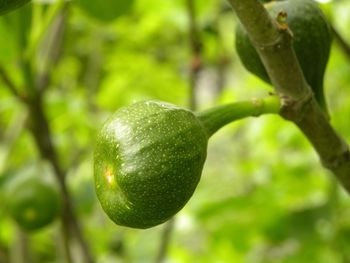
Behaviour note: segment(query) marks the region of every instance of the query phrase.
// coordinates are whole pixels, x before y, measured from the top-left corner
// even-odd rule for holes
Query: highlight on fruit
[[[264,99],[233,103],[217,107],[198,113],[194,112],[172,104],[156,101],[142,101],[120,109],[111,116],[104,124],[98,134],[94,154],[94,176],[96,193],[102,207],[111,220],[119,225],[137,228],[147,228],[155,226],[168,220],[184,207],[193,194],[200,179],[207,152],[208,139],[223,126],[236,120],[247,117],[270,113],[278,113],[280,108],[279,99],[274,97]]]

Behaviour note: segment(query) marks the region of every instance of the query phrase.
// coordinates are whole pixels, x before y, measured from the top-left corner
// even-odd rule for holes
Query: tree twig
[[[220,22],[223,17],[227,11],[221,7],[217,14],[216,13],[215,19],[214,21],[217,34],[216,38],[217,44],[219,51],[216,64],[216,74],[217,76],[215,86],[215,98],[217,98],[221,93],[225,87],[226,83],[226,76],[228,68],[231,63],[230,56],[227,54],[230,53],[226,50],[222,33],[220,30]]]
[[[62,194],[64,211],[62,217],[62,221],[65,228],[64,233],[68,242],[70,239],[70,230],[73,231],[84,253],[86,263],[93,263],[94,261],[87,244],[84,238],[79,224],[73,210],[72,204],[72,200],[65,181],[66,173],[62,168],[58,160],[56,151],[52,141],[52,135],[50,130],[48,121],[44,113],[41,94],[37,93],[36,99],[32,101],[28,105],[31,120],[30,123],[30,129],[42,158],[46,160],[52,165],[54,173],[59,184]]]
[[[32,256],[30,252],[30,246],[29,248],[30,243],[27,235],[17,224],[15,230],[16,232],[16,236],[13,242],[13,244],[11,250],[10,262],[13,263],[31,263],[32,261]]]
[[[189,23],[189,38],[192,56],[191,68],[190,77],[190,94],[189,98],[190,98],[189,104],[191,109],[195,110],[197,107],[197,103],[196,88],[198,81],[200,72],[202,68],[202,44],[199,35],[198,28],[196,22],[196,13],[195,4],[194,0],[186,0]]]
[[[54,6],[50,11],[45,21],[44,26],[40,27],[40,34],[37,34],[29,47],[23,46],[23,50],[27,50],[21,61],[22,71],[26,82],[26,86],[30,92],[30,95],[26,101],[24,101],[29,113],[29,120],[28,125],[42,159],[46,160],[51,164],[56,179],[60,188],[63,202],[63,212],[61,217],[63,238],[65,242],[66,258],[67,262],[73,262],[70,243],[72,236],[76,238],[84,256],[84,262],[89,263],[93,263],[94,261],[86,241],[84,237],[79,223],[72,206],[72,200],[66,182],[66,172],[59,162],[57,152],[52,140],[53,136],[49,126],[49,122],[44,111],[43,101],[45,86],[49,85],[49,79],[44,82],[33,81],[38,79],[28,59],[32,57],[27,54],[37,51],[37,46],[40,42],[42,36],[51,24],[52,21],[57,18],[57,15],[65,14],[66,9],[68,4],[64,3],[64,1],[60,1],[60,3]],[[51,44],[46,54],[53,54],[52,49],[58,47]],[[44,69],[44,74],[49,74],[49,69]],[[56,33],[60,33],[59,29]]]
[[[160,245],[157,256],[155,260],[155,263],[160,263],[164,262],[167,252],[171,237],[172,233],[175,223],[175,218],[171,218],[165,225],[164,223],[164,228],[162,234],[160,242]]]
[[[1,246],[0,247],[0,263],[5,263],[9,262],[8,255],[8,253],[6,249]]]
[[[287,27],[282,27],[273,19],[269,15],[261,3],[257,0],[229,0],[236,13],[258,52],[264,64],[273,85],[280,96],[284,99],[281,115],[285,118],[294,122],[308,139],[318,154],[324,167],[329,169],[338,179],[346,190],[350,193],[350,154],[348,146],[331,125],[318,105],[314,98],[310,88],[305,80],[292,46],[292,36]]]

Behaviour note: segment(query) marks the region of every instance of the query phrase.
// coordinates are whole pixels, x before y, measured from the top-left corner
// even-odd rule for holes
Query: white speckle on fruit
[[[129,204],[127,203],[129,202],[125,202],[125,208],[129,210],[131,210],[131,208]]]

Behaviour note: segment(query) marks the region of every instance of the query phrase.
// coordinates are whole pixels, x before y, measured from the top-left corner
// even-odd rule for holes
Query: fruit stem
[[[209,137],[210,137],[221,128],[230,123],[237,120],[249,117],[257,117],[264,114],[277,114],[280,112],[281,104],[280,99],[276,96],[268,96],[270,97],[256,99],[252,99],[248,101],[242,101],[219,106],[204,111],[196,114],[206,129]]]

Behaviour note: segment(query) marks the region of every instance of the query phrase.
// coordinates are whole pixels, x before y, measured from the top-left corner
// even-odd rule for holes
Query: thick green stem
[[[257,99],[253,99],[249,101],[244,101],[218,106],[208,110],[201,112],[197,113],[197,117],[201,120],[207,131],[209,138],[217,131],[224,126],[234,121],[245,118],[250,117],[257,117],[264,114],[271,114],[273,113],[278,114],[281,108],[280,99],[276,96],[269,96],[271,97]]]

